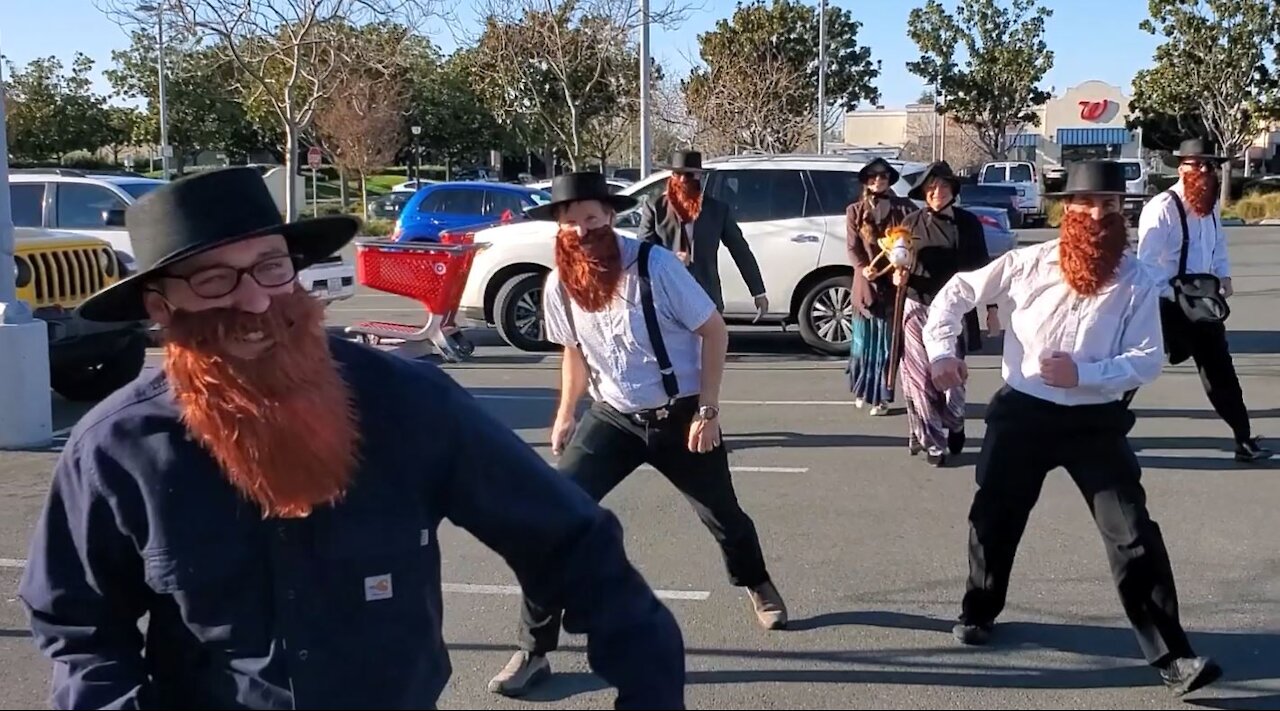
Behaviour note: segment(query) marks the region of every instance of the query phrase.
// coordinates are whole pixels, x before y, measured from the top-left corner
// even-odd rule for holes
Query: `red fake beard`
[[[1220,183],[1217,175],[1211,172],[1206,172],[1195,170],[1183,175],[1182,179],[1184,192],[1188,205],[1195,214],[1202,217],[1210,215],[1219,197]]]
[[[359,431],[355,401],[328,348],[323,306],[301,288],[287,295],[273,297],[269,310],[259,315],[228,309],[176,314],[165,331],[166,347],[165,372],[176,395],[183,424],[213,456],[229,481],[241,494],[261,507],[264,517],[297,518],[308,516],[315,506],[337,502],[345,492],[358,465]],[[218,346],[228,340],[259,331],[274,344],[252,361],[226,356]]]
[[[702,203],[702,193],[700,183],[696,177],[682,173],[676,173],[667,180],[666,193],[669,203],[682,224],[694,222],[700,214]]]
[[[1071,288],[1081,295],[1090,296],[1097,293],[1114,278],[1128,244],[1127,227],[1123,215],[1114,212],[1097,221],[1086,213],[1067,210],[1063,216],[1060,234],[1059,252],[1063,277]]]
[[[618,288],[622,275],[622,260],[616,234],[611,226],[605,226],[580,235],[575,228],[561,228],[557,236],[555,255],[560,279],[572,300],[589,313],[603,310],[612,299]]]

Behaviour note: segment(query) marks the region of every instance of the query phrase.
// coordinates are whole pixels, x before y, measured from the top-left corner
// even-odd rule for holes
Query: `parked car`
[[[14,266],[18,299],[26,303],[35,317],[45,321],[48,327],[50,377],[52,389],[67,400],[93,402],[103,398],[134,379],[143,369],[148,343],[147,324],[143,322],[97,323],[81,319],[74,310],[93,293],[115,283],[129,274],[131,261],[104,240],[39,228],[17,227],[14,232],[15,244]]]
[[[979,175],[979,185],[1009,185],[1015,187],[1017,191],[1018,210],[1023,214],[1023,224],[1033,227],[1042,224],[1046,217],[1042,198],[1043,192],[1037,173],[1036,164],[1026,161],[1002,161],[985,163]]]
[[[1137,159],[1116,159],[1124,167],[1125,173],[1127,195],[1124,204],[1124,213],[1132,226],[1136,227],[1143,207],[1152,194],[1148,186],[1148,171],[1142,161]]]
[[[1003,185],[962,183],[957,201],[958,205],[967,208],[979,206],[992,207],[1003,209],[1008,213],[1010,227],[1020,227],[1022,223],[1022,214],[1019,208],[1017,188],[1011,185]]]
[[[431,185],[418,190],[402,207],[392,239],[399,241],[438,241],[440,232],[523,217],[526,208],[550,202],[550,194],[525,186],[486,182],[449,182]]]
[[[621,192],[633,184],[633,181],[620,180],[612,178],[607,178],[606,181],[610,193],[615,194]],[[538,190],[549,191],[552,185],[552,181],[548,180],[544,180],[528,184],[527,187]]]
[[[106,241],[132,268],[134,253],[128,232],[124,226],[124,214],[127,207],[148,192],[165,183],[159,180],[67,169],[51,168],[11,171],[9,187],[14,225],[21,227],[42,227]],[[338,255],[299,272],[299,281],[317,298],[326,303],[350,298],[355,292],[355,269]]]
[[[866,163],[843,156],[755,155],[708,160],[705,191],[730,205],[760,266],[770,303],[765,322],[783,326],[796,325],[804,342],[819,353],[847,355],[850,337],[852,267],[846,254],[845,209],[863,191],[856,172]],[[552,350],[554,346],[543,339],[541,306],[543,282],[554,264],[554,225],[542,222],[522,222],[478,230],[474,239],[491,245],[475,257],[462,298],[460,314],[474,323],[493,325],[510,345],[526,351]],[[726,321],[737,324],[751,323],[756,315],[754,303],[731,255],[722,247],[720,262]],[[669,175],[664,170],[621,191],[644,202],[662,193]],[[892,189],[904,196],[927,166],[890,160],[902,176]],[[639,224],[639,209],[618,216],[619,232],[633,236]]]
[[[404,205],[412,196],[414,192],[406,191],[395,191],[369,200],[366,206],[369,218],[397,220]]]

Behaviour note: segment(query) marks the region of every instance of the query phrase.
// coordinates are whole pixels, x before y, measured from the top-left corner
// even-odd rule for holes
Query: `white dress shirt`
[[[1013,305],[1004,337],[1002,375],[1008,385],[1025,394],[1063,405],[1099,404],[1119,400],[1128,391],[1154,381],[1163,368],[1164,354],[1158,303],[1160,286],[1130,252],[1125,253],[1114,279],[1093,296],[1081,296],[1068,286],[1061,273],[1057,240],[1011,251],[980,269],[955,275],[934,299],[922,336],[931,362],[955,355],[956,340],[962,331],[964,314],[979,304],[998,302]],[[1040,359],[1056,350],[1070,354],[1078,368],[1079,384],[1072,389],[1047,385],[1040,376]]]
[[[1168,281],[1177,275],[1182,241],[1182,225],[1177,208],[1170,196],[1163,192],[1151,199],[1145,206],[1139,219],[1137,256],[1152,272],[1164,287],[1161,295],[1172,299],[1172,288]],[[1187,216],[1188,236],[1187,273],[1211,273],[1222,279],[1230,277],[1230,269],[1225,232],[1222,227],[1220,209],[1216,204],[1211,215],[1198,216],[1186,201],[1183,182],[1179,181],[1170,189],[1182,199]]]

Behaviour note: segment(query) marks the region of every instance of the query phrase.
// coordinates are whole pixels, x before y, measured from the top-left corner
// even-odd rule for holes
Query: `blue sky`
[[[1147,16],[1147,0],[1049,0],[1045,3],[1055,11],[1048,25],[1048,42],[1055,55],[1055,64],[1044,82],[1057,92],[1093,78],[1123,87],[1127,93],[1134,72],[1149,65],[1158,39],[1138,29],[1138,23]],[[36,57],[56,55],[67,63],[77,50],[97,60],[97,91],[109,94],[110,88],[100,71],[110,66],[110,51],[128,46],[126,34],[95,8],[92,0],[0,0],[0,51],[20,66]],[[849,9],[863,25],[860,39],[884,65],[877,84],[885,107],[898,107],[919,97],[922,82],[906,70],[905,63],[916,58],[915,46],[906,36],[906,19],[911,8],[923,5],[925,0],[829,0],[829,4]],[[698,7],[678,29],[655,29],[651,36],[654,56],[671,73],[683,75],[690,69],[690,58],[697,59],[697,35],[713,28],[717,20],[731,16],[737,3],[733,0],[692,0]],[[457,45],[453,32],[440,26],[433,34],[435,42],[448,50]],[[951,8],[956,0],[943,0]],[[656,7],[664,0],[653,0]]]

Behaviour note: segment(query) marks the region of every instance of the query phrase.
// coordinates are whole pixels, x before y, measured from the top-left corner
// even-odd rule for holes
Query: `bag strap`
[[[656,313],[649,270],[649,259],[653,246],[650,242],[641,242],[638,261],[639,283],[643,314],[650,341],[655,353],[661,373],[664,390],[671,401],[677,400],[679,391],[678,382],[666,348]]]
[[[1186,273],[1186,268],[1188,256],[1189,238],[1189,232],[1188,221],[1185,207],[1179,196],[1173,190],[1167,190],[1167,192],[1178,211],[1180,219],[1182,232],[1182,238],[1179,262],[1178,275],[1182,275]]]

